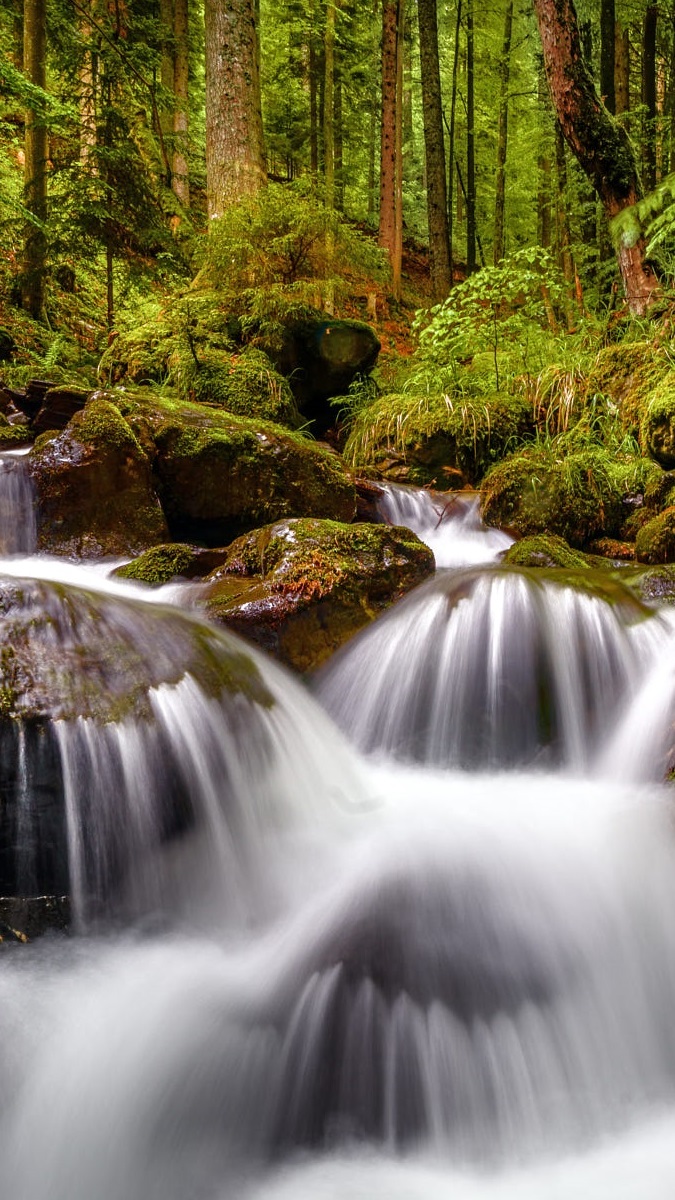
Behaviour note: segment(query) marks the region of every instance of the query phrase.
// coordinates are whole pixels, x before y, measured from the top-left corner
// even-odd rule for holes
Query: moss
[[[122,578],[139,581],[152,586],[158,586],[184,574],[194,561],[195,553],[194,548],[189,545],[180,543],[170,543],[151,548],[129,563],[117,569],[115,575]]]
[[[572,549],[563,538],[550,534],[541,534],[525,538],[511,546],[504,557],[503,562],[516,566],[582,569],[590,569],[592,564],[586,556]]]
[[[554,447],[536,447],[518,452],[493,468],[484,479],[481,489],[481,505],[484,518],[488,524],[512,530],[523,535],[555,533],[575,547],[582,547],[590,540],[604,536],[621,536],[626,514],[623,498],[644,489],[655,467],[645,459],[628,457],[617,460],[601,447],[589,447],[567,454]]]
[[[509,445],[534,433],[531,407],[523,397],[495,393],[481,396],[453,397],[446,394],[434,395],[392,394],[378,397],[372,404],[358,412],[345,451],[347,461],[360,466],[375,464],[388,452],[393,450],[408,459],[416,470],[416,483],[434,482],[441,466],[458,467],[471,481],[479,480],[490,466],[505,454]]]
[[[659,380],[670,368],[664,353],[656,351],[652,341],[633,341],[610,345],[600,350],[593,366],[587,376],[585,391],[586,402],[590,403],[597,394],[606,397],[618,407],[624,429],[638,435],[643,401]]]
[[[297,428],[302,422],[288,381],[275,370],[267,355],[258,350],[249,349],[240,354],[229,355],[211,350],[197,361],[191,356],[183,356],[174,372],[180,397],[196,402],[216,405],[240,416],[257,417]]]
[[[20,445],[28,445],[33,439],[33,435],[30,430],[26,426],[18,425],[11,425],[5,416],[0,413],[0,450],[15,448]]]
[[[675,562],[675,506],[671,506],[645,524],[639,531],[636,538],[636,558],[639,563],[656,564]]]
[[[646,398],[643,403],[640,422],[640,445],[644,452],[649,454],[663,467],[667,469],[675,467],[675,371],[669,373]]]

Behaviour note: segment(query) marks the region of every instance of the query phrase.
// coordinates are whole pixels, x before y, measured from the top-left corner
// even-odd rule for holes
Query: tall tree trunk
[[[205,0],[206,164],[208,217],[212,220],[222,215],[226,208],[244,196],[255,194],[266,181],[256,30],[252,0]]]
[[[325,204],[331,210],[335,205],[335,162],[334,139],[334,66],[336,14],[335,0],[327,0],[326,9],[326,19],[324,35],[324,104],[323,127]]]
[[[406,0],[399,0],[398,10],[399,16],[398,22],[395,131],[395,225],[394,250],[392,262],[392,285],[394,297],[400,301],[402,293],[403,222],[403,85],[404,63],[405,7]]]
[[[189,126],[189,19],[188,0],[174,0],[174,36],[175,48],[174,71],[174,84],[175,106],[173,116],[173,130],[174,140],[172,160],[172,188],[177,198],[184,208],[189,208],[190,201],[189,171],[187,157],[187,142]]]
[[[637,202],[641,191],[635,157],[628,137],[600,102],[591,77],[582,59],[576,13],[572,0],[534,0],[543,49],[546,73],[553,101],[565,139],[598,192],[609,220]],[[636,315],[644,315],[660,290],[658,281],[650,265],[645,263],[645,238],[620,235],[615,248],[629,308]]]
[[[560,267],[567,282],[572,285],[574,279],[574,266],[571,253],[571,233],[569,217],[569,204],[567,166],[565,156],[565,142],[559,122],[555,123],[555,146],[557,189],[557,203],[556,207],[557,221],[557,236]]]
[[[505,252],[505,174],[508,139],[508,94],[510,78],[510,64],[513,16],[513,0],[507,0],[501,58],[499,66],[500,83],[496,174],[493,261],[495,266],[503,259]]]
[[[451,113],[450,118],[448,155],[449,159],[448,180],[448,231],[450,282],[451,287],[454,279],[454,259],[453,236],[454,213],[453,202],[455,167],[455,141],[459,54],[461,28],[462,0],[456,0],[456,13],[451,100]],[[458,205],[461,199],[461,192],[458,192]]]
[[[36,110],[28,109],[25,115],[25,133],[24,204],[30,216],[25,235],[22,292],[22,306],[35,318],[41,318],[44,306],[44,282],[46,259],[46,240],[44,226],[47,214],[47,191],[46,168],[48,149],[47,131],[43,119]],[[45,61],[46,39],[46,0],[25,0],[24,9],[23,58],[25,72],[30,83],[44,90],[46,85]]]
[[[399,291],[401,267],[399,257],[402,239],[399,233],[402,220],[399,198],[401,187],[402,96],[403,0],[383,0],[382,51],[382,97],[380,199],[378,242],[388,252],[394,280],[394,294],[397,294],[397,279]]]
[[[642,76],[642,102],[645,112],[642,141],[643,149],[643,177],[646,188],[651,191],[656,185],[656,57],[657,6],[649,3],[645,13],[643,29]]]
[[[310,133],[310,170],[313,187],[318,175],[318,72],[316,46],[316,0],[311,0],[309,10],[308,61],[308,74]]]
[[[476,270],[476,184],[475,161],[475,102],[474,79],[474,0],[467,0],[466,14],[467,62],[467,171],[466,194],[467,220],[467,275],[471,275]]]
[[[336,63],[334,77],[334,155],[335,177],[335,207],[340,211],[344,211],[344,152],[343,119],[343,100],[342,69],[340,64],[338,51],[336,55]]]
[[[617,22],[615,34],[615,106],[617,115],[630,111],[630,39],[629,30]]]
[[[451,276],[447,208],[446,171],[444,146],[443,119],[439,59],[436,0],[418,0],[419,33],[427,191],[427,208],[431,266],[431,280],[434,299],[439,300],[446,296],[451,286]]]
[[[539,245],[548,249],[552,242],[551,225],[551,172],[550,133],[548,128],[550,121],[549,104],[543,65],[540,64],[538,72],[538,110],[546,119],[540,127],[540,139],[538,161],[537,212],[537,240]]]
[[[613,114],[616,110],[615,85],[615,28],[616,24],[615,9],[615,0],[601,0],[600,15],[600,90],[602,98],[608,111]]]

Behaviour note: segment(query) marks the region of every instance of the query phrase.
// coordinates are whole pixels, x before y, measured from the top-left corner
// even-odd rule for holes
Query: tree
[[[228,206],[245,196],[255,194],[266,181],[266,171],[262,123],[258,47],[253,0],[205,0],[206,138],[207,205],[209,220],[219,217]]]
[[[513,0],[507,0],[502,50],[499,67],[500,81],[496,182],[493,257],[495,267],[503,259],[505,250],[505,174],[507,151],[508,127],[508,114],[511,46],[513,21]]]
[[[382,51],[382,110],[381,143],[380,206],[378,241],[389,255],[392,268],[394,293],[397,299],[400,295],[402,236],[402,152],[402,89],[404,0],[383,0]]]
[[[44,305],[44,280],[46,260],[46,241],[44,228],[47,215],[47,177],[46,173],[48,141],[44,115],[35,106],[26,111],[24,152],[25,156],[24,179],[24,201],[28,216],[24,250],[24,269],[22,291],[22,304],[36,319],[41,317]],[[25,0],[24,9],[23,51],[24,70],[30,83],[44,92],[46,84],[46,0]]]
[[[434,298],[439,301],[446,296],[451,286],[451,274],[447,206],[446,172],[438,43],[436,0],[418,0],[418,10],[424,134],[426,163],[427,207],[431,265],[431,279]]]
[[[599,195],[607,218],[611,220],[638,201],[642,194],[634,151],[627,134],[615,121],[598,98],[593,82],[582,56],[577,17],[572,0],[533,0],[540,32],[548,84],[564,137]],[[638,227],[630,235],[624,228],[615,246],[627,301],[632,314],[639,315],[646,313],[659,290],[658,281],[649,263],[645,261],[645,241]]]

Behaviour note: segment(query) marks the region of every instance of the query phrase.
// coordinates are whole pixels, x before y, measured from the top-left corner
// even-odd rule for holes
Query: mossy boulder
[[[76,412],[84,408],[90,393],[86,389],[75,387],[56,387],[48,390],[45,395],[41,407],[31,423],[32,430],[36,436],[47,431],[64,429]]]
[[[285,517],[307,516],[352,521],[357,507],[354,483],[339,457],[330,450],[280,426],[197,405],[150,402],[139,407],[137,400],[128,403],[130,421],[138,418],[149,423],[156,448],[154,466],[160,497],[174,539],[221,547],[246,531]]]
[[[216,550],[206,550],[183,543],[170,543],[153,547],[123,566],[116,569],[114,573],[116,577],[139,582],[155,587],[179,578],[190,579],[203,578],[223,562],[227,555],[226,549]]]
[[[490,395],[459,397],[440,395],[391,394],[383,395],[357,413],[345,450],[346,460],[361,467],[373,467],[386,476],[388,460],[392,454],[403,457],[408,466],[407,481],[419,485],[445,486],[449,471],[460,471],[466,480],[476,483],[494,463],[503,457],[511,443],[533,434],[532,407],[523,397],[494,392]],[[397,465],[397,480],[402,481]]]
[[[669,470],[675,467],[675,371],[671,371],[646,398],[642,406],[640,424],[640,444],[643,452],[652,456],[664,469]]]
[[[637,492],[642,492],[659,468],[648,460],[637,458],[615,458],[600,447],[590,447],[569,453],[534,446],[515,453],[496,466],[487,474],[481,486],[481,511],[487,524],[514,531],[522,536],[552,532],[563,538],[573,547],[578,548],[599,537],[620,537],[630,513],[629,499]]]
[[[204,603],[208,615],[263,646],[282,661],[302,672],[317,667],[350,637],[386,607],[435,571],[434,554],[409,529],[365,524],[348,525],[327,520],[298,519],[274,523],[235,541],[229,548],[226,562],[208,578]]]
[[[3,414],[0,413],[0,450],[7,450],[14,449],[22,445],[28,445],[32,440],[32,434],[24,425],[12,425]]]
[[[541,534],[527,537],[513,544],[506,553],[503,560],[506,564],[524,567],[532,567],[582,569],[589,569],[592,565],[587,556],[575,550],[561,537],[551,534]]]
[[[655,346],[653,341],[633,341],[612,344],[600,350],[586,378],[585,401],[588,406],[599,396],[606,398],[616,406],[623,428],[638,436],[645,400],[661,380],[669,373],[670,367],[664,348]]]
[[[175,375],[181,397],[194,402],[215,405],[237,415],[271,421],[297,429],[302,422],[294,397],[288,382],[273,366],[267,355],[257,349],[247,349],[243,353],[230,355],[211,349],[199,359],[183,356],[175,368]]]
[[[154,487],[150,463],[137,438],[116,406],[104,399],[92,399],[57,436],[41,435],[30,454],[29,465],[38,504],[38,549],[78,558],[95,556],[136,554],[151,545],[167,540],[167,525]]]
[[[639,570],[623,576],[627,583],[640,599],[648,603],[675,604],[675,565],[668,565],[664,564]]]
[[[675,562],[675,506],[670,506],[642,526],[636,537],[636,558],[639,563],[656,564]]]

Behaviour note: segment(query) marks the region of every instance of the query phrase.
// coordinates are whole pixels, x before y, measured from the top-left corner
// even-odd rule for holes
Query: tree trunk
[[[222,215],[226,208],[243,197],[256,194],[266,181],[256,30],[252,0],[205,0],[206,165],[208,217],[212,220]]]
[[[26,230],[24,248],[24,265],[22,287],[22,305],[36,320],[41,317],[44,306],[44,282],[46,259],[46,241],[44,228],[47,212],[47,195],[46,166],[48,150],[47,130],[42,118],[35,110],[27,110],[25,117],[24,203],[30,217]],[[46,39],[46,0],[25,0],[24,9],[23,62],[28,81],[44,90],[46,84],[45,61]]]
[[[540,128],[540,140],[538,160],[537,215],[537,241],[540,246],[547,248],[551,245],[552,238],[551,227],[551,163],[549,126],[550,122],[549,104],[543,67],[540,63],[538,74],[538,103],[539,111],[545,119]]]
[[[475,162],[475,105],[474,82],[474,31],[473,0],[467,0],[467,172],[466,195],[467,221],[467,276],[473,274],[476,268],[476,185]]]
[[[453,201],[455,166],[455,138],[459,53],[461,26],[462,0],[457,0],[453,62],[451,102],[448,155],[449,159],[448,182],[448,230],[450,279],[451,287],[454,280],[454,263],[453,232],[454,216]],[[461,198],[461,192],[458,191],[458,205]]]
[[[338,55],[335,56],[338,60],[334,74],[334,159],[335,181],[335,208],[342,213],[344,209],[344,148],[343,125],[343,100],[342,71]]]
[[[313,188],[318,175],[318,92],[317,81],[318,77],[315,28],[316,12],[315,0],[311,0],[309,11],[308,61],[309,114],[310,120],[309,136],[310,142],[310,170]]]
[[[383,0],[382,67],[382,97],[380,203],[378,242],[388,252],[393,274],[395,296],[397,278],[400,286],[400,263],[397,258],[402,240],[399,233],[402,217],[399,200],[401,173],[402,115],[401,111],[402,87],[403,6],[403,0]]]
[[[650,4],[645,11],[643,30],[642,77],[642,101],[645,111],[642,140],[643,152],[643,175],[645,186],[650,191],[656,184],[656,36],[658,11],[656,5]]]
[[[571,233],[569,217],[569,203],[567,169],[565,157],[565,142],[559,122],[555,123],[555,146],[557,189],[557,238],[560,267],[567,282],[572,285],[574,278],[574,266],[571,253]]]
[[[565,139],[598,192],[609,220],[639,200],[641,193],[636,161],[628,136],[602,105],[597,95],[590,75],[582,59],[576,14],[572,0],[534,0],[543,49],[546,73],[553,101]],[[634,315],[644,315],[659,291],[658,281],[644,254],[644,237],[620,235],[616,250],[628,305]]]
[[[616,24],[615,9],[615,0],[601,0],[600,15],[600,92],[606,108],[612,115],[616,110],[615,85],[615,28]]]
[[[335,163],[334,140],[334,62],[336,11],[335,0],[327,0],[326,9],[326,19],[324,35],[324,104],[323,127],[325,204],[327,208],[335,208]]]
[[[494,266],[503,259],[505,252],[505,173],[508,138],[508,93],[510,77],[510,64],[513,16],[513,0],[507,0],[501,58],[499,66],[500,82],[496,176],[493,258]]]
[[[630,37],[628,27],[624,28],[617,22],[615,36],[615,97],[616,115],[622,114],[630,110]]]
[[[173,116],[173,130],[174,140],[172,160],[172,188],[177,198],[184,208],[189,208],[190,202],[189,171],[187,157],[187,142],[189,126],[189,42],[188,27],[189,21],[188,0],[174,0],[174,38],[175,48],[174,71],[174,84],[175,106]]]
[[[400,301],[402,293],[403,218],[403,81],[404,59],[405,0],[399,0],[398,11],[397,62],[396,89],[395,138],[395,225],[394,250],[392,264],[392,286],[395,299]]]
[[[440,300],[446,296],[451,286],[451,276],[447,208],[446,171],[444,146],[443,117],[439,61],[436,0],[418,0],[419,34],[427,190],[427,207],[430,251],[432,292],[435,300]]]

